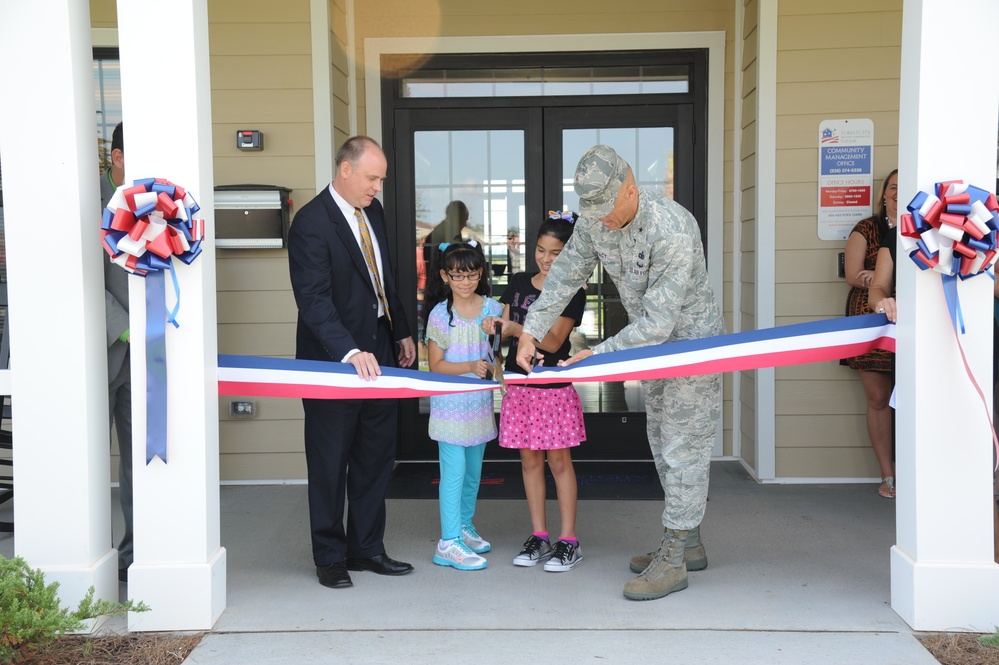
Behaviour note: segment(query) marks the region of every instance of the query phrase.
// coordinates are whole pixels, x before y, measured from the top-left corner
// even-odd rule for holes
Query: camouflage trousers
[[[699,525],[703,517],[707,499],[710,459],[721,414],[721,398],[722,378],[720,374],[642,381],[646,400],[647,430],[650,447],[665,495],[665,506],[662,519],[664,527],[685,530]]]

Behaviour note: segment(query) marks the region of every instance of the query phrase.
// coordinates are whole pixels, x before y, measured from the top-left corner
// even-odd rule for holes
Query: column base
[[[991,633],[999,626],[999,605],[995,600],[999,595],[999,565],[989,561],[979,564],[938,562],[922,563],[915,561],[897,546],[891,548],[891,606],[914,630],[929,631],[959,631]]]
[[[58,597],[61,606],[74,612],[92,585],[95,590],[95,599],[118,601],[117,550],[109,549],[107,553],[90,565],[81,567],[53,566],[37,566],[44,574],[45,584],[59,583]],[[105,616],[87,622],[83,634],[100,627],[106,620]]]
[[[128,617],[128,631],[161,631],[210,630],[226,607],[226,550],[220,547],[206,563],[190,563],[134,564],[129,568],[128,581],[128,598],[137,602],[143,600],[152,610],[144,613],[129,612]]]

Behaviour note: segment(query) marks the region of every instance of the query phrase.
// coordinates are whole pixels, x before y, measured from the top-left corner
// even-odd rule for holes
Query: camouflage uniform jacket
[[[692,214],[677,203],[640,187],[638,211],[634,219],[621,230],[608,230],[599,221],[580,217],[569,241],[551,268],[540,297],[532,304],[523,331],[537,339],[542,339],[576,291],[585,284],[599,259],[617,287],[630,322],[615,335],[592,348],[596,353],[724,334],[724,322],[710,286],[698,227]]]

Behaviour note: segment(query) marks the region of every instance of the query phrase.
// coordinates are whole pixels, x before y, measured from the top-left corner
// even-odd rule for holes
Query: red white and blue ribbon
[[[200,208],[189,191],[164,179],[151,178],[134,181],[132,186],[118,188],[103,212],[101,228],[102,243],[111,260],[129,272],[146,278],[146,464],[158,456],[166,463],[167,414],[166,321],[177,327],[176,315],[180,305],[180,291],[172,263],[173,257],[188,265],[202,252],[201,245],[204,235],[204,220],[193,217]],[[175,293],[175,306],[168,312],[165,305],[165,273],[168,269],[171,275]]]
[[[508,372],[504,376],[509,384],[527,385],[560,382],[615,381],[667,378],[755,369],[833,360],[860,355],[875,349],[895,350],[895,326],[881,313],[791,325],[701,339],[668,343],[595,355],[566,368],[537,368],[528,376]],[[451,393],[495,390],[500,384],[486,380],[411,370],[382,368],[382,375],[372,382],[360,379],[351,365],[342,363],[226,355],[219,355],[218,393],[229,395],[324,399],[359,399],[417,397]]]
[[[936,182],[933,193],[920,191],[907,206],[908,214],[901,215],[899,224],[900,242],[914,263],[922,270],[932,270],[941,273],[943,290],[957,345],[967,375],[981,399],[991,427],[997,462],[999,466],[999,438],[996,434],[988,399],[975,378],[964,352],[960,337],[965,329],[958,291],[958,279],[963,280],[984,273],[995,279],[992,273],[987,272],[995,263],[997,256],[997,235],[999,231],[999,204],[994,193],[965,183],[961,180]]]

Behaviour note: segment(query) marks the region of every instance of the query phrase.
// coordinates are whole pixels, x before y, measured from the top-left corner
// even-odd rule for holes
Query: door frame
[[[669,33],[630,33],[455,37],[364,38],[365,122],[367,134],[384,145],[382,107],[382,55],[409,53],[432,54],[477,53],[483,54],[549,52],[613,51],[699,49],[707,49],[707,138],[706,191],[707,259],[710,285],[716,294],[723,295],[724,153],[725,64],[725,30]],[[713,456],[723,456],[723,426],[720,422],[716,432]],[[595,49],[598,44],[604,48]]]
[[[694,142],[694,104],[688,101],[623,105],[607,101],[607,96],[596,96],[592,105],[542,103],[537,100],[504,106],[461,99],[456,107],[433,107],[424,102],[413,107],[396,107],[386,129],[393,132],[384,197],[390,214],[389,236],[395,239],[392,249],[400,294],[416,292],[416,245],[412,244],[414,220],[418,218],[416,198],[410,184],[416,180],[416,134],[420,132],[453,131],[457,133],[496,130],[522,130],[523,136],[524,203],[526,210],[558,209],[563,203],[563,131],[620,127],[633,128],[670,126],[674,131],[672,149],[676,162],[675,199],[691,210],[704,210],[703,189],[698,199],[694,191],[703,185],[703,177],[691,177],[696,168],[695,154],[703,155]],[[577,453],[578,459],[625,460],[648,459],[645,410],[586,411],[587,446]],[[400,409],[400,427],[408,436],[401,437],[397,458],[403,461],[420,460],[434,443],[426,436],[428,414],[419,411],[416,400],[404,400]],[[525,238],[535,238],[542,219],[539,215],[526,216]],[[517,457],[516,451],[492,448],[488,452],[489,459]],[[604,283],[604,295],[619,302],[617,285],[610,281]],[[527,250],[524,257],[526,270],[537,270],[533,253]],[[413,300],[402,298],[408,319],[415,316]],[[509,98],[498,98],[501,103]]]
[[[465,109],[409,109],[397,111],[397,136],[394,142],[394,157],[389,160],[389,180],[386,184],[384,198],[389,199],[387,189],[397,190],[396,182],[412,181],[414,176],[413,158],[414,148],[410,139],[413,131],[451,130],[460,117],[461,131],[525,129],[525,163],[524,176],[526,182],[541,182],[543,169],[535,166],[539,163],[542,114],[539,109],[525,109],[478,108],[470,121]],[[398,239],[399,232],[412,233],[410,221],[416,219],[415,203],[396,194],[392,199],[396,217],[407,222],[397,224],[395,235],[390,231],[390,237],[395,237],[391,252],[393,264],[398,275],[397,283],[401,289],[416,272],[415,253],[407,246],[405,251],[399,251],[404,241]],[[541,210],[543,205],[541,193],[525,187],[525,205],[528,210]],[[415,313],[408,299],[403,299],[403,305],[409,320],[415,320]]]
[[[616,33],[592,34],[406,38],[364,38],[365,122],[366,134],[384,144],[382,108],[382,55],[414,53],[433,54],[475,53],[487,54],[505,53],[609,51],[704,49],[708,51],[707,148],[706,183],[707,264],[711,286],[716,294],[723,294],[724,138],[725,80],[725,31],[703,31],[699,32]],[[721,455],[721,433],[719,429],[715,454]]]

